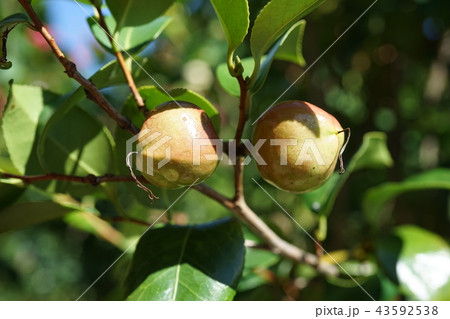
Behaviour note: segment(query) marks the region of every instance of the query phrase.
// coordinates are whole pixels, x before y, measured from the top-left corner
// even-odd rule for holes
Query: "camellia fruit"
[[[333,172],[344,143],[344,136],[342,127],[336,118],[317,106],[301,101],[286,101],[278,104],[265,113],[257,122],[254,132],[253,141],[254,146],[262,145],[259,149],[260,159],[257,163],[258,170],[265,180],[280,189],[296,193],[303,193],[314,190],[324,184]]]
[[[173,189],[200,183],[211,175],[217,167],[219,158],[214,141],[219,141],[211,121],[205,112],[192,103],[181,102],[167,102],[152,110],[144,123],[138,136],[137,145],[141,153],[137,158],[137,168],[142,171],[144,177],[152,184],[162,188]]]

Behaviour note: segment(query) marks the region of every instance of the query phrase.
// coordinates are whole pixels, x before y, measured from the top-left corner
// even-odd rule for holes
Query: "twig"
[[[97,176],[90,174],[86,176],[75,176],[53,173],[44,174],[40,175],[31,175],[25,176],[6,173],[0,173],[0,178],[12,178],[19,179],[28,184],[42,181],[57,180],[82,183],[89,184],[96,186],[101,183],[108,182],[134,182],[134,179],[130,176],[120,176],[111,174],[107,174],[102,176]],[[140,180],[145,181],[144,177],[139,177]]]
[[[199,184],[192,187],[196,190],[213,199],[234,213],[260,237],[261,237],[270,249],[273,252],[296,262],[303,263],[315,267],[319,271],[324,274],[336,276],[339,273],[336,267],[328,264],[324,265],[319,262],[319,258],[315,255],[302,250],[299,248],[287,242],[281,238],[271,229],[251,210],[243,200],[236,202],[231,199],[224,196],[213,189],[203,184]]]
[[[242,75],[238,75],[237,78],[239,84],[240,90],[239,116],[238,124],[235,135],[235,140],[237,145],[242,145],[241,142],[243,132],[247,118],[246,114],[247,110],[247,96],[248,90],[244,79]],[[234,166],[234,172],[235,192],[234,201],[239,201],[244,196],[243,189],[243,156],[239,154],[236,154],[236,162]]]
[[[97,7],[96,6],[96,10],[98,14],[100,27],[102,28],[109,39],[119,65],[122,70],[131,92],[136,102],[139,111],[147,118],[149,112],[145,105],[145,103],[137,88],[137,87],[130,71],[126,64],[122,53],[120,49],[112,36],[108,27],[105,21],[101,8]]]
[[[84,87],[88,98],[92,100],[97,104],[113,119],[114,119],[121,128],[127,130],[134,135],[138,133],[139,131],[131,122],[127,117],[125,117],[118,112],[103,95],[94,84],[79,73],[76,66],[73,62],[66,58],[52,36],[44,26],[28,0],[18,0],[29,16],[38,32],[40,32],[64,68],[67,75],[75,80]]]
[[[235,139],[237,143],[240,143],[247,118],[246,116],[247,106],[247,96],[248,92],[247,87],[242,75],[239,75],[237,78],[239,84],[240,90],[239,116],[238,126],[237,127],[235,135]]]

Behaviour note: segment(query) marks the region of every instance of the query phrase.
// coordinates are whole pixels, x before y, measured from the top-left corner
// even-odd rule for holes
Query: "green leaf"
[[[291,62],[296,64],[302,67],[306,65],[306,62],[303,56],[302,48],[303,46],[303,38],[306,25],[306,20],[301,20],[293,25],[290,30],[292,29],[292,32],[286,32],[287,36],[281,44],[275,55],[275,60],[279,60]]]
[[[11,173],[24,174],[26,166],[32,150],[40,115],[44,107],[43,90],[39,87],[20,85],[12,85],[5,111],[0,123],[0,155],[2,159],[0,161],[0,168]]]
[[[117,30],[121,30],[124,26],[133,26],[146,24],[164,14],[175,1],[176,0],[168,0],[164,1],[156,0],[123,0],[119,1],[115,0],[106,0],[106,3],[117,23]]]
[[[125,79],[122,71],[116,60],[113,60],[105,65],[98,71],[88,80],[92,81],[99,89],[127,83]],[[151,67],[150,63],[151,63],[150,59],[146,58],[136,58],[130,65],[130,70],[133,77],[136,83],[143,80],[147,81],[149,77],[145,70],[149,69]],[[74,104],[78,103],[81,99],[85,98],[84,90],[81,86],[75,93],[77,95],[75,99],[72,103]],[[128,60],[125,61],[128,63]]]
[[[258,74],[262,57],[267,51],[280,37],[284,33],[294,24],[325,1],[326,0],[298,0],[294,1],[290,0],[272,0],[262,9],[255,21],[250,38],[250,45],[252,54],[255,60],[255,67],[252,76],[252,83],[255,81]]]
[[[207,224],[188,226],[168,226],[157,229],[150,229],[140,240],[137,246],[125,284],[125,291],[129,300],[230,300],[234,297],[237,284],[243,268],[245,251],[242,230],[238,221],[234,219],[224,219]]]
[[[124,236],[109,223],[90,212],[84,211],[74,212],[67,214],[63,217],[64,222],[71,226],[75,228],[91,234],[112,244],[118,248],[124,251],[129,247],[129,244]]]
[[[210,102],[200,95],[190,90],[182,88],[178,88],[165,92],[159,88],[154,86],[143,86],[138,89],[146,104],[147,110],[152,110],[159,105],[166,102],[174,101],[183,101],[192,103],[203,109],[211,120],[213,125],[217,132],[219,131],[221,122],[219,113],[217,110]],[[132,96],[130,96],[127,101],[123,113],[124,115],[130,118],[137,127],[141,127],[145,120],[144,115],[138,111],[136,104]]]
[[[125,27],[121,29],[116,37],[117,45],[122,52],[126,51],[128,53],[135,54],[142,50],[158,37],[171,21],[172,17],[162,16],[147,24],[135,27]],[[87,21],[95,38],[104,49],[113,54],[115,53],[108,36],[93,17],[89,17]],[[106,16],[105,21],[109,30],[114,30],[116,26],[116,22],[112,16]]]
[[[65,202],[64,195],[59,195],[51,196],[43,192],[32,186],[29,186],[16,203],[0,210],[0,233],[8,231],[22,228],[37,224],[61,217],[70,212],[76,211],[78,209],[73,205]]]
[[[98,175],[102,175],[110,172],[113,165],[113,159],[112,138],[108,130],[89,114],[77,107],[69,104],[65,107],[60,107],[47,124],[42,134],[38,147],[38,153],[39,159],[44,170],[62,174],[84,176],[89,174]]]
[[[417,191],[431,189],[445,189],[450,190],[450,169],[442,168],[438,168],[415,175],[408,178],[401,182],[390,182],[379,185],[368,190],[365,195],[363,201],[363,206],[365,214],[370,221],[375,222],[383,211],[385,206],[394,198],[406,192]]]
[[[258,275],[258,271],[262,269],[266,269],[274,265],[280,261],[280,257],[270,251],[255,249],[246,248],[245,263],[242,278],[239,282],[238,289],[236,289],[240,292],[250,290],[267,283],[267,280],[262,277],[263,276]]]
[[[364,135],[362,144],[359,149],[352,158],[344,174],[340,175],[335,172],[323,186],[316,190],[302,195],[302,198],[309,209],[323,216],[328,216],[332,209],[337,196],[340,190],[351,173],[363,169],[378,169],[391,167],[393,165],[393,161],[387,147],[386,136],[383,132],[369,132]]]
[[[11,159],[10,155],[6,146],[6,143],[4,139],[3,133],[1,133],[2,130],[1,125],[1,121],[0,123],[0,171],[4,171],[10,173],[16,174],[20,174],[20,173],[14,165]]]
[[[267,55],[263,56],[261,59],[261,66],[258,74],[255,81],[252,85],[250,89],[251,93],[256,93],[260,89],[261,89],[266,79],[269,72],[270,67],[279,50],[284,47],[285,41],[289,38],[291,34],[296,34],[300,41],[300,45],[303,38],[303,32],[306,24],[306,20],[302,20],[291,26],[285,33],[273,46]],[[300,55],[302,60],[304,58]],[[295,30],[299,30],[296,33]],[[296,58],[300,60],[300,57]]]
[[[305,64],[301,51],[301,47],[304,29],[306,24],[306,20],[302,20],[292,25],[285,33],[273,46],[269,53],[261,57],[261,65],[260,70],[254,83],[250,88],[250,92],[255,93],[261,89],[266,79],[270,69],[270,67],[274,59],[286,60],[301,65]],[[228,71],[227,63],[224,63],[219,65],[216,70],[216,74],[220,84],[227,92],[234,96],[240,96],[240,90],[238,82]],[[251,75],[251,70],[254,70],[255,61],[252,57],[248,57],[241,60],[241,64],[244,70],[243,77],[245,78]]]
[[[416,300],[449,300],[450,296],[450,248],[444,239],[433,233],[413,225],[405,225],[396,228],[390,236],[380,238],[377,244],[377,253],[380,263],[385,269],[390,278],[399,284],[401,290],[409,299]]]
[[[234,96],[240,96],[240,88],[237,79],[230,75],[228,68],[227,63],[222,63],[217,67],[216,71],[216,75],[219,82],[222,87],[230,94]],[[251,57],[240,60],[244,70],[243,74],[242,74],[244,78],[251,75],[251,71],[254,67],[254,59]]]
[[[233,54],[236,49],[243,41],[248,31],[250,21],[249,18],[249,9],[247,0],[210,0],[213,6],[221,24],[226,36],[228,44],[227,63],[228,69],[230,74],[236,76]]]

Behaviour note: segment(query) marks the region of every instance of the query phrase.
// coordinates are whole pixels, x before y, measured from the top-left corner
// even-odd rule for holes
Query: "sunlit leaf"
[[[404,225],[396,228],[390,236],[384,237],[379,240],[377,246],[377,254],[381,264],[394,282],[398,283],[403,294],[412,300],[448,300],[450,297],[450,248],[443,238],[437,235],[428,231],[413,225]]]
[[[39,142],[38,149],[38,154],[42,166],[46,171],[70,175],[84,176],[89,174],[98,175],[109,173],[113,165],[112,137],[106,128],[86,112],[75,106],[64,108],[60,108],[52,117],[46,126]]]
[[[64,222],[73,227],[83,231],[94,235],[99,238],[111,243],[112,244],[122,250],[126,250],[129,245],[125,237],[108,222],[102,219],[90,212],[84,211],[74,212],[67,214],[63,217]]]
[[[266,79],[273,61],[277,56],[279,50],[283,48],[286,43],[286,40],[289,39],[291,34],[296,36],[296,41],[300,41],[300,46],[303,38],[303,34],[304,28],[306,23],[305,20],[301,20],[290,27],[278,40],[272,47],[268,53],[268,54],[261,57],[261,65],[257,76],[255,81],[251,86],[250,91],[254,93],[261,89]],[[297,60],[303,59],[300,52],[299,56],[296,54],[297,50],[295,49],[294,53],[290,53],[290,48],[284,51],[279,57],[287,57],[292,60],[292,55],[295,55]]]
[[[226,36],[228,44],[227,63],[230,74],[235,74],[234,69],[233,54],[236,49],[243,41],[248,31],[249,23],[249,9],[247,0],[210,0],[215,10]]]
[[[40,87],[21,85],[12,85],[11,90],[4,114],[0,122],[0,133],[1,137],[0,146],[0,156],[2,157],[0,169],[13,173],[24,174],[28,160],[32,151],[38,125],[40,115],[44,107],[43,91]]]
[[[172,89],[166,93],[160,88],[153,86],[144,86],[139,88],[139,92],[145,101],[147,109],[151,110],[163,103],[173,101],[182,101],[189,102],[196,105],[205,111],[205,112],[211,120],[213,125],[217,132],[220,131],[220,115],[216,108],[206,99],[202,96],[188,89],[180,88]],[[123,113],[132,120],[132,121],[137,127],[141,127],[145,119],[144,115],[138,111],[136,104],[132,96],[130,96],[127,101]]]
[[[255,81],[260,68],[261,58],[274,43],[295,23],[318,6],[324,2],[324,0],[299,0],[295,1],[287,0],[272,0],[263,8],[256,19],[251,33],[250,44],[252,54],[255,60],[255,68],[252,74],[252,82]]]
[[[158,37],[171,21],[170,17],[162,16],[146,24],[134,27],[125,27],[120,30],[117,36],[114,37],[119,50],[132,54],[136,54],[137,53],[149,45],[152,41]],[[105,31],[100,26],[94,17],[89,17],[87,20],[92,32],[98,43],[110,53],[114,54],[114,50],[112,46],[109,38]],[[105,21],[110,31],[115,30],[116,22],[112,16],[105,17]]]
[[[150,22],[162,15],[168,10],[175,1],[175,0],[160,1],[158,0],[106,0],[106,3],[112,14],[117,22],[117,30],[121,30],[124,26],[135,26],[149,23]]]
[[[234,297],[236,288],[244,263],[244,240],[239,221],[232,219],[224,219],[207,224],[188,226],[168,226],[157,229],[150,229],[140,240],[137,246],[126,281],[125,290],[129,300],[230,300]]]

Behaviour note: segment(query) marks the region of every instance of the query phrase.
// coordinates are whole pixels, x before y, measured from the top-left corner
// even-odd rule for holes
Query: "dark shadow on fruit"
[[[286,101],[281,105],[276,105],[276,112],[271,111],[269,110],[258,122],[266,121],[271,124],[275,127],[279,124],[285,121],[296,121],[300,123],[300,125],[304,126],[313,133],[316,137],[320,136],[320,125],[317,115],[314,111],[312,107],[307,104],[300,101]]]

